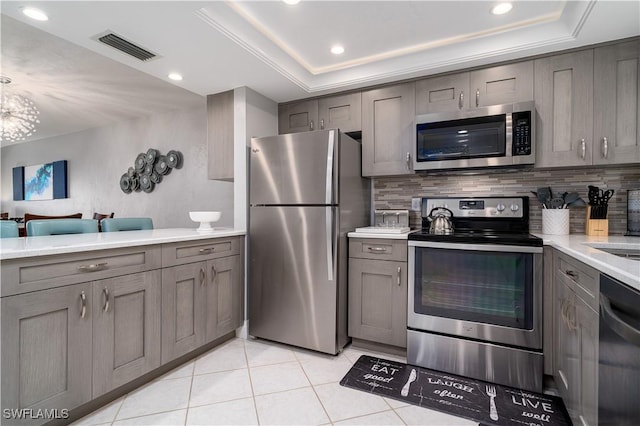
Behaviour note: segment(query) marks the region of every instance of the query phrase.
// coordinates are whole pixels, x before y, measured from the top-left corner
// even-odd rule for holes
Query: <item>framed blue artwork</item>
[[[55,162],[31,166],[17,167],[13,168],[13,186],[14,200],[48,200],[66,198],[68,197],[67,186],[67,160],[62,160]]]

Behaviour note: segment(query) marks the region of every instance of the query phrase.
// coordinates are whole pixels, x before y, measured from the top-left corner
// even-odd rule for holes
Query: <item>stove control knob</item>
[[[510,206],[510,210],[513,212],[517,212],[520,208],[519,205],[515,204],[513,204]]]
[[[496,210],[499,212],[503,212],[506,208],[506,206],[504,204],[500,203],[496,206]]]

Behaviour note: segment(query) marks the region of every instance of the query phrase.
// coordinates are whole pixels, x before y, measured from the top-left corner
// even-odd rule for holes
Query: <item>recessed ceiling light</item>
[[[38,21],[47,21],[48,17],[42,10],[30,7],[26,7],[22,9],[22,13],[28,17]]]
[[[512,4],[508,2],[504,2],[497,5],[492,8],[491,12],[495,15],[501,15],[509,12],[512,8]]]
[[[180,81],[184,79],[183,78],[181,74],[177,73],[171,73],[167,76],[172,80],[176,81]]]
[[[340,54],[344,53],[345,50],[343,46],[339,45],[335,45],[332,47],[331,48],[330,52],[336,55],[340,55]]]
[[[283,0],[283,2],[289,5],[293,5],[298,4],[300,0]]]

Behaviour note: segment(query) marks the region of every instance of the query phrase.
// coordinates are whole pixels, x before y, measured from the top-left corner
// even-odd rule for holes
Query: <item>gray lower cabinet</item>
[[[160,366],[161,296],[161,272],[156,270],[97,281],[93,283],[93,379],[93,394],[94,398],[147,373]]]
[[[414,149],[414,132],[413,125],[415,113],[415,84],[411,82],[368,91],[362,93],[362,176],[400,175],[413,173],[413,164],[412,153]]]
[[[598,425],[598,363],[599,315],[597,311],[598,289],[597,282],[598,273],[591,268],[561,254],[555,257],[554,265],[555,271],[554,294],[554,366],[553,373],[556,384],[574,424]]]
[[[244,300],[243,287],[243,263],[240,255],[227,257],[213,260],[208,262],[209,278],[210,282],[205,289],[206,330],[205,337],[206,342],[212,341],[234,330],[243,324],[243,304]]]
[[[163,269],[162,278],[162,363],[166,363],[234,330],[243,323],[243,263],[241,254],[203,262],[186,264]]]
[[[349,246],[350,258],[349,256],[348,303],[349,310],[348,319],[348,333],[350,337],[368,341],[406,348],[407,322],[407,283],[406,240],[350,239]]]
[[[92,309],[91,305],[92,287],[90,282],[2,298],[1,304],[2,330],[2,409],[52,409],[73,408],[90,400],[92,396]],[[10,424],[11,420],[3,419],[2,424]]]

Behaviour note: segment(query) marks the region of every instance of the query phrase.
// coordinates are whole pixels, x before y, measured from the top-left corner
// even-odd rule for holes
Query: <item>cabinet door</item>
[[[349,336],[357,338],[406,348],[407,302],[407,264],[403,262],[356,259],[350,258],[349,263]]]
[[[207,96],[207,126],[208,164],[208,179],[219,180],[233,180],[234,174],[234,90]]]
[[[555,329],[554,336],[554,345],[555,349],[554,360],[554,376],[556,384],[570,414],[574,420],[578,412],[578,400],[580,369],[580,360],[578,335],[573,324],[575,316],[575,297],[570,289],[557,277],[554,284],[555,306],[554,325]]]
[[[640,156],[640,40],[617,45],[597,48],[594,53],[594,149],[593,164],[615,164],[640,162]]]
[[[416,115],[438,112],[443,112],[460,110],[469,108],[469,73],[462,73],[424,79],[416,82]]]
[[[359,131],[362,129],[361,122],[361,92],[344,95],[318,99],[318,107],[319,129],[339,128],[343,132]]]
[[[593,50],[588,50],[535,60],[535,98],[537,114],[536,126],[537,126],[536,146],[537,153],[536,166],[541,167],[589,165],[592,161],[593,109]]]
[[[162,269],[162,360],[163,364],[189,352],[204,344],[205,332],[205,305],[202,301],[206,279],[206,262],[200,262]]]
[[[279,110],[279,134],[302,132],[306,131],[317,130],[318,112],[318,100],[315,99],[291,104],[281,104],[278,106]]]
[[[94,398],[134,379],[160,366],[161,274],[159,270],[145,272],[97,281],[93,285],[93,350],[94,354],[93,377],[93,394]]]
[[[584,302],[579,298],[577,298],[576,305],[576,327],[579,334],[580,346],[580,377],[579,408],[581,425],[598,425],[598,394],[599,354],[599,315]]]
[[[529,101],[534,100],[533,61],[527,61],[474,71],[470,73],[470,94],[472,98],[470,100],[471,107],[480,107],[494,105],[513,103],[524,101]]]
[[[362,96],[363,121],[362,138],[363,151],[362,164],[362,176],[400,175],[413,173],[411,153],[414,149],[415,130],[413,128],[415,105],[415,87],[413,82],[364,92]]]
[[[243,267],[241,256],[237,255],[207,262],[209,275],[204,297],[206,317],[206,343],[234,330],[242,324],[243,316]]]
[[[1,302],[2,332],[2,409],[71,409],[91,400],[92,329],[91,312],[91,284],[86,283],[3,298]]]

